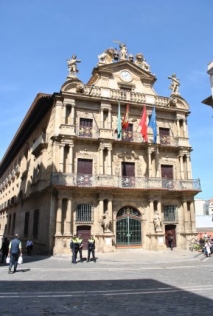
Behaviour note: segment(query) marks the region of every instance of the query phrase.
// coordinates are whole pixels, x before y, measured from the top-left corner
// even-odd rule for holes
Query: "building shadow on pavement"
[[[38,316],[43,315],[90,315],[109,316],[144,315],[148,316],[159,315],[169,316],[173,315],[178,316],[188,315],[199,316],[203,314],[209,316],[213,314],[213,301],[203,296],[189,292],[191,291],[196,292],[208,293],[212,287],[198,286],[188,287],[184,290],[152,279],[131,279],[129,280],[86,281],[14,281],[1,281],[0,299],[2,297],[1,311],[1,315],[15,315],[17,316],[34,315]],[[14,306],[16,313],[12,313]]]

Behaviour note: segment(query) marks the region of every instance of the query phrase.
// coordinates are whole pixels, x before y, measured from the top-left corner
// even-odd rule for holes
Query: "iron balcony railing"
[[[57,172],[51,174],[51,185],[77,186],[78,187],[111,187],[115,188],[138,189],[154,189],[179,190],[192,190],[201,191],[200,181],[199,179],[185,180],[170,179],[147,177],[130,177],[124,176],[102,175],[97,175],[62,173],[55,173]]]

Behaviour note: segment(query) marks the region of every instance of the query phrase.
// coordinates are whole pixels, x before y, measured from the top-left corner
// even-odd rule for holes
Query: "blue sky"
[[[192,157],[192,167],[193,179],[200,178],[203,192],[196,197],[207,199],[213,196],[213,167],[210,160],[213,155],[212,141],[213,137],[213,110],[209,107],[204,105],[200,102],[210,95],[210,82],[207,73],[207,65],[213,58],[212,28],[213,24],[213,0],[207,0],[151,0],[119,0],[115,1],[83,0],[74,1],[68,0],[38,0],[34,1],[24,0],[2,0],[0,4],[0,39],[1,45],[0,82],[0,159],[2,158],[14,135],[38,92],[51,93],[59,91],[66,78],[68,73],[66,61],[74,53],[82,62],[78,65],[79,71],[79,78],[85,83],[89,80],[92,70],[97,64],[98,60],[97,56],[107,48],[116,46],[113,40],[117,39],[126,44],[130,54],[135,54],[141,51],[156,76],[155,91],[162,96],[170,96],[169,83],[168,77],[174,72],[181,81],[180,92],[190,105],[191,114],[188,120],[190,143],[193,148]]]

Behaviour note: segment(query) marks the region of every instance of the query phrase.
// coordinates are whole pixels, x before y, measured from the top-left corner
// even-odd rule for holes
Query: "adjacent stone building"
[[[92,70],[92,75],[87,84],[80,81],[77,66],[80,62],[75,54],[68,62],[68,76],[58,93],[48,94],[39,93],[34,100],[3,158],[0,167],[0,235],[10,237],[17,231],[24,242],[29,236],[34,240],[34,252],[41,254],[50,254],[69,253],[70,237],[75,233],[81,233],[85,241],[84,246],[86,250],[86,241],[90,234],[94,235],[96,242],[96,251],[113,251],[120,247],[137,247],[149,250],[164,249],[167,245],[166,235],[169,229],[173,234],[175,246],[182,249],[187,248],[187,240],[197,235],[195,224],[194,196],[201,190],[199,179],[192,180],[190,153],[192,149],[189,141],[187,119],[189,113],[189,104],[180,96],[179,89],[180,83],[175,74],[169,77],[171,81],[171,97],[158,96],[153,87],[156,80],[142,54],[129,55],[126,45],[116,41],[119,46],[118,50],[110,48],[98,56],[98,65]]]

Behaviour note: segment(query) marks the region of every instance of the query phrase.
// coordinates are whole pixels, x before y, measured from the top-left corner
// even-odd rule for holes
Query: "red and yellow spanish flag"
[[[128,103],[126,106],[126,110],[125,115],[122,121],[122,129],[127,129],[129,125],[129,121],[128,123],[129,117],[129,109],[130,105]]]

